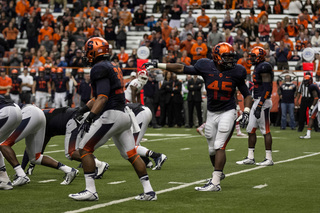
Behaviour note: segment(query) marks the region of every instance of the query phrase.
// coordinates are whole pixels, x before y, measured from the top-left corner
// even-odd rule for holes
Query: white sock
[[[62,165],[59,161],[60,166],[61,165],[58,169],[64,172],[64,173],[68,173],[72,171],[72,168],[63,164]]]
[[[91,173],[87,174],[84,174],[86,186],[86,190],[90,191],[90,192],[94,193],[96,192],[95,181],[94,176],[95,178],[95,173]]]
[[[216,185],[220,184],[220,180],[222,173],[222,171],[217,171],[215,170],[212,174],[212,182],[215,186]]]
[[[101,165],[101,161],[96,158],[94,158],[95,163],[96,167],[100,167]]]
[[[151,192],[149,191],[153,191],[153,189],[149,180],[149,179],[148,175],[143,175],[145,176],[140,177],[140,181],[143,187],[144,191],[144,193]]]
[[[14,167],[14,169],[17,175],[22,177],[26,176],[26,175],[22,168],[21,167],[20,163],[18,166]]]
[[[266,150],[266,159],[271,160],[272,160],[272,151],[270,150]]]
[[[4,158],[1,152],[0,153],[0,168],[5,167]]]
[[[311,136],[311,130],[307,130],[307,136]]]
[[[240,127],[239,123],[237,121],[236,127],[235,125],[237,133],[237,134],[241,134],[242,133]]]
[[[147,155],[148,149],[145,147],[138,145],[140,146],[136,146],[137,154],[141,155],[139,156],[147,157]]]
[[[7,174],[5,166],[4,166],[0,168],[0,180],[2,181],[9,182],[10,180]]]
[[[248,158],[250,159],[254,159],[254,148],[248,148]]]

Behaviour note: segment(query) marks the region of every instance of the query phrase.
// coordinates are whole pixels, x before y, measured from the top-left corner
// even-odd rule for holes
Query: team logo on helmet
[[[237,62],[235,57],[236,55],[233,47],[229,43],[223,42],[218,44],[213,48],[212,53],[213,51],[213,59],[217,64],[222,66],[226,69],[231,69],[234,67],[235,67],[236,62]]]
[[[254,47],[249,54],[248,61],[248,63],[254,65],[259,63],[265,61],[266,51],[265,52],[264,48],[260,47]]]
[[[94,64],[95,59],[100,56],[105,56],[109,55],[109,46],[108,42],[104,39],[99,37],[93,37],[88,40],[85,45],[85,56],[87,61],[92,64],[93,62]]]

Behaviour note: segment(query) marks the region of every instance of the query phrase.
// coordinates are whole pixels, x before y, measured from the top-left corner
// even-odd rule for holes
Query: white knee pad
[[[208,146],[210,147],[208,147],[209,153],[210,156],[214,156],[216,153],[216,149],[213,147]]]
[[[41,165],[42,159],[43,159],[43,155],[42,154],[36,159],[37,158],[33,158],[29,161],[34,164]]]
[[[230,123],[225,121],[221,121],[219,124],[218,129],[219,132],[226,133],[230,130]]]
[[[139,154],[141,156],[146,157],[147,155],[146,154],[148,151],[148,149],[142,146],[135,146],[136,150],[137,150],[137,154]]]

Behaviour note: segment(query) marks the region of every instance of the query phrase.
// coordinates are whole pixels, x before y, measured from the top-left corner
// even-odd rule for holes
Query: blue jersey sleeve
[[[198,73],[194,66],[185,66],[183,72],[184,74],[197,75],[198,75]]]
[[[109,97],[110,91],[110,80],[106,78],[102,78],[104,79],[100,79],[96,81],[96,92],[95,96],[97,97],[97,96],[101,95]]]

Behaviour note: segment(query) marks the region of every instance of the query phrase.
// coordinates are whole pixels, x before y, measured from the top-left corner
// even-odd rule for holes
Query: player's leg
[[[61,97],[61,103],[62,107],[64,107],[68,106],[66,98],[68,98],[66,96],[66,92],[62,93],[60,93]]]
[[[287,123],[287,116],[288,104],[286,103],[281,103],[281,129],[284,129],[282,130],[286,129]]]
[[[314,121],[316,118],[318,114],[318,107],[316,106],[311,113],[309,120],[309,122],[307,128],[307,132],[305,136],[300,136],[300,139],[310,139],[311,137],[311,132],[314,122]]]
[[[12,185],[12,184],[8,176],[5,165],[4,160],[4,158],[1,152],[0,153],[0,190],[9,190],[13,188]]]
[[[265,158],[262,162],[258,163],[256,163],[256,165],[265,166],[269,166],[273,165],[272,154],[272,138],[270,130],[270,111],[272,107],[272,101],[268,99],[269,100],[266,100],[262,108],[261,115],[260,119],[258,119],[259,127],[261,132],[264,136],[265,146],[266,157]]]

